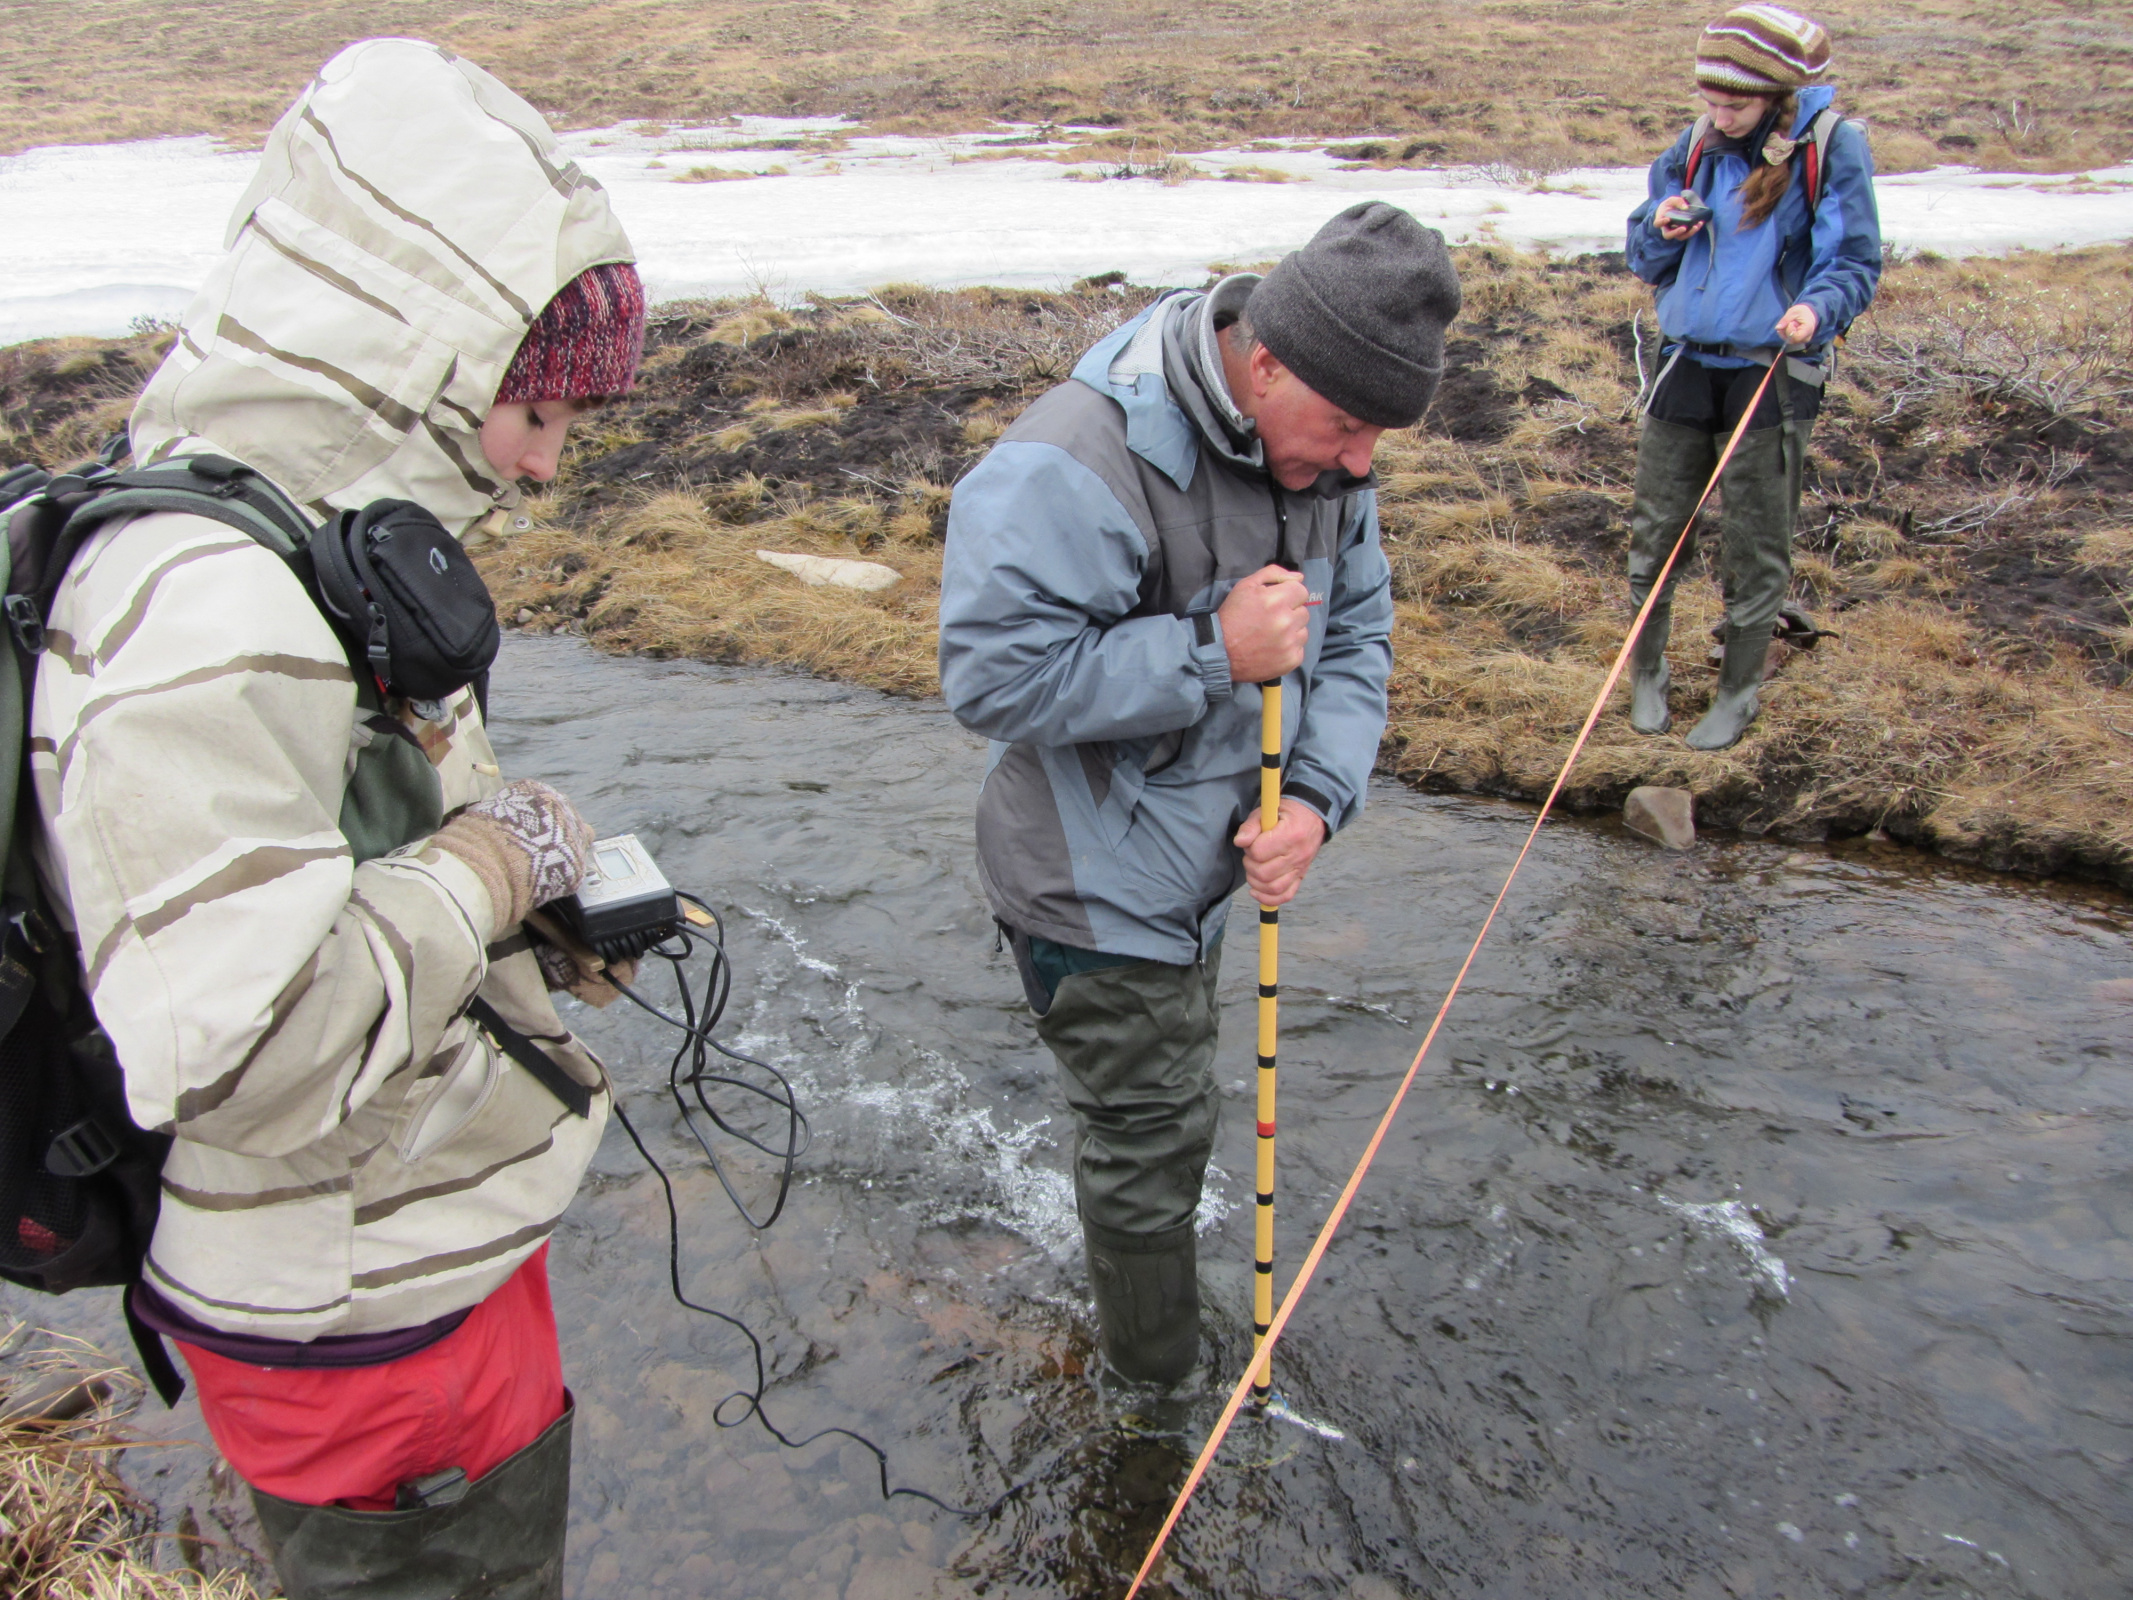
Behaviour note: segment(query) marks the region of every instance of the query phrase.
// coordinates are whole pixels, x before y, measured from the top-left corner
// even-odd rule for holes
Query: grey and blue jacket
[[[1625,257],[1635,274],[1658,288],[1657,313],[1666,341],[1760,349],[1776,344],[1775,324],[1792,304],[1805,302],[1815,310],[1819,324],[1813,357],[1870,305],[1882,270],[1882,248],[1870,150],[1862,128],[1846,121],[1830,137],[1821,199],[1810,215],[1805,185],[1796,179],[1764,223],[1742,230],[1740,189],[1749,175],[1749,157],[1736,143],[1712,134],[1697,173],[1697,187],[1714,212],[1711,222],[1685,241],[1667,241],[1652,220],[1661,201],[1683,190],[1694,127],[1685,131],[1650,167],[1648,198],[1630,214]],[[1799,138],[1835,92],[1820,85],[1800,91],[1793,137]],[[1708,365],[1741,365],[1741,359],[1699,355]]]
[[[1315,597],[1304,664],[1284,681],[1284,794],[1320,814],[1331,834],[1360,813],[1385,720],[1392,606],[1372,481],[1331,472],[1302,492],[1279,489],[1223,380],[1215,331],[1234,317],[1258,279],[1237,274],[1210,291],[1167,297],[1090,349],[1067,381],[1036,401],[956,489],[949,518],[941,597],[940,660],[943,695],[961,723],[995,741],[976,816],[980,877],[997,917],[1013,928],[1072,947],[1180,964],[1199,959],[1219,935],[1230,898],[1245,880],[1232,836],[1258,800],[1262,691],[1231,681],[1217,609],[1237,582],[1275,561],[1298,570]]]

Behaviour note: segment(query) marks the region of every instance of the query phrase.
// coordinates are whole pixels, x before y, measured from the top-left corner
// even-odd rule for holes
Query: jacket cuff
[[[1206,698],[1211,702],[1228,698],[1233,688],[1227,653],[1218,616],[1210,612],[1200,612],[1183,619],[1193,631],[1193,641],[1189,652],[1192,663],[1200,678]]]
[[[1338,810],[1331,799],[1318,790],[1306,784],[1284,782],[1282,789],[1282,798],[1296,801],[1316,814],[1324,826],[1329,839],[1336,830],[1333,820]]]

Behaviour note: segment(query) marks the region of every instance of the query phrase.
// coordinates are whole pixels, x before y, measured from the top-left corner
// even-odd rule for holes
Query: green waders
[[[1721,579],[1726,601],[1726,637],[1718,690],[1706,715],[1686,737],[1691,748],[1720,749],[1737,742],[1759,710],[1757,692],[1780,607],[1789,595],[1792,575],[1791,542],[1801,491],[1811,417],[1794,420],[1790,382],[1782,372],[1774,384],[1782,421],[1778,427],[1747,430],[1721,478]],[[1646,416],[1640,435],[1628,565],[1631,599],[1640,607],[1710,477],[1728,435]],[[1662,734],[1670,724],[1667,696],[1670,678],[1665,656],[1673,587],[1696,549],[1697,533],[1692,529],[1632,655],[1632,726],[1641,733]]]
[[[1173,1384],[1188,1375],[1198,1360],[1200,1322],[1194,1220],[1220,1114],[1214,1076],[1220,944],[1195,966],[1142,961],[1068,972],[1050,984],[1034,970],[1027,950],[1047,943],[1017,937],[1017,947],[1041,1037],[1054,1054],[1076,1127],[1073,1164],[1076,1199],[1106,1361],[1119,1376],[1137,1382]]]
[[[253,1489],[254,1507],[275,1556],[276,1571],[289,1600],[562,1600],[573,1410],[568,1410],[540,1436],[473,1483],[461,1480],[416,1509],[374,1512],[301,1504]]]

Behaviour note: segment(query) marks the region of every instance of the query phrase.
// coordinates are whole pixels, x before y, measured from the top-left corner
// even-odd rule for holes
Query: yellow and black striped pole
[[[1279,909],[1261,904],[1259,912],[1256,1169],[1253,1382],[1253,1401],[1262,1404],[1269,1398],[1271,1386],[1270,1359],[1262,1361],[1261,1353],[1273,1313],[1274,1200],[1278,1007]],[[1261,827],[1270,833],[1278,823],[1283,729],[1282,686],[1279,679],[1262,684]]]

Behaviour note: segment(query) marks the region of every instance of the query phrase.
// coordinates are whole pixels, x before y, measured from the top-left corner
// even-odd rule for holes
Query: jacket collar
[[[1115,399],[1126,415],[1128,448],[1164,473],[1181,491],[1189,488],[1203,450],[1237,470],[1265,475],[1263,453],[1248,421],[1239,414],[1223,383],[1214,337],[1216,321],[1240,310],[1259,280],[1256,274],[1233,274],[1205,293],[1173,291],[1090,348],[1075,367],[1071,377]],[[1356,491],[1375,481],[1337,471],[1323,474],[1311,488],[1288,493],[1333,499]]]
[[[1732,138],[1718,132],[1714,127],[1706,137],[1705,146],[1706,154],[1739,153],[1748,158],[1752,165],[1767,138],[1778,130],[1767,120],[1744,136]],[[1796,118],[1786,137],[1798,140],[1816,115],[1831,105],[1835,92],[1833,86],[1821,85],[1798,90]]]
[[[1202,297],[1179,290],[1166,296],[1091,347],[1074,369],[1073,378],[1116,400],[1126,415],[1128,448],[1167,475],[1181,490],[1189,487],[1197,465],[1200,439],[1192,421],[1172,398],[1163,366],[1163,334],[1169,320]]]

